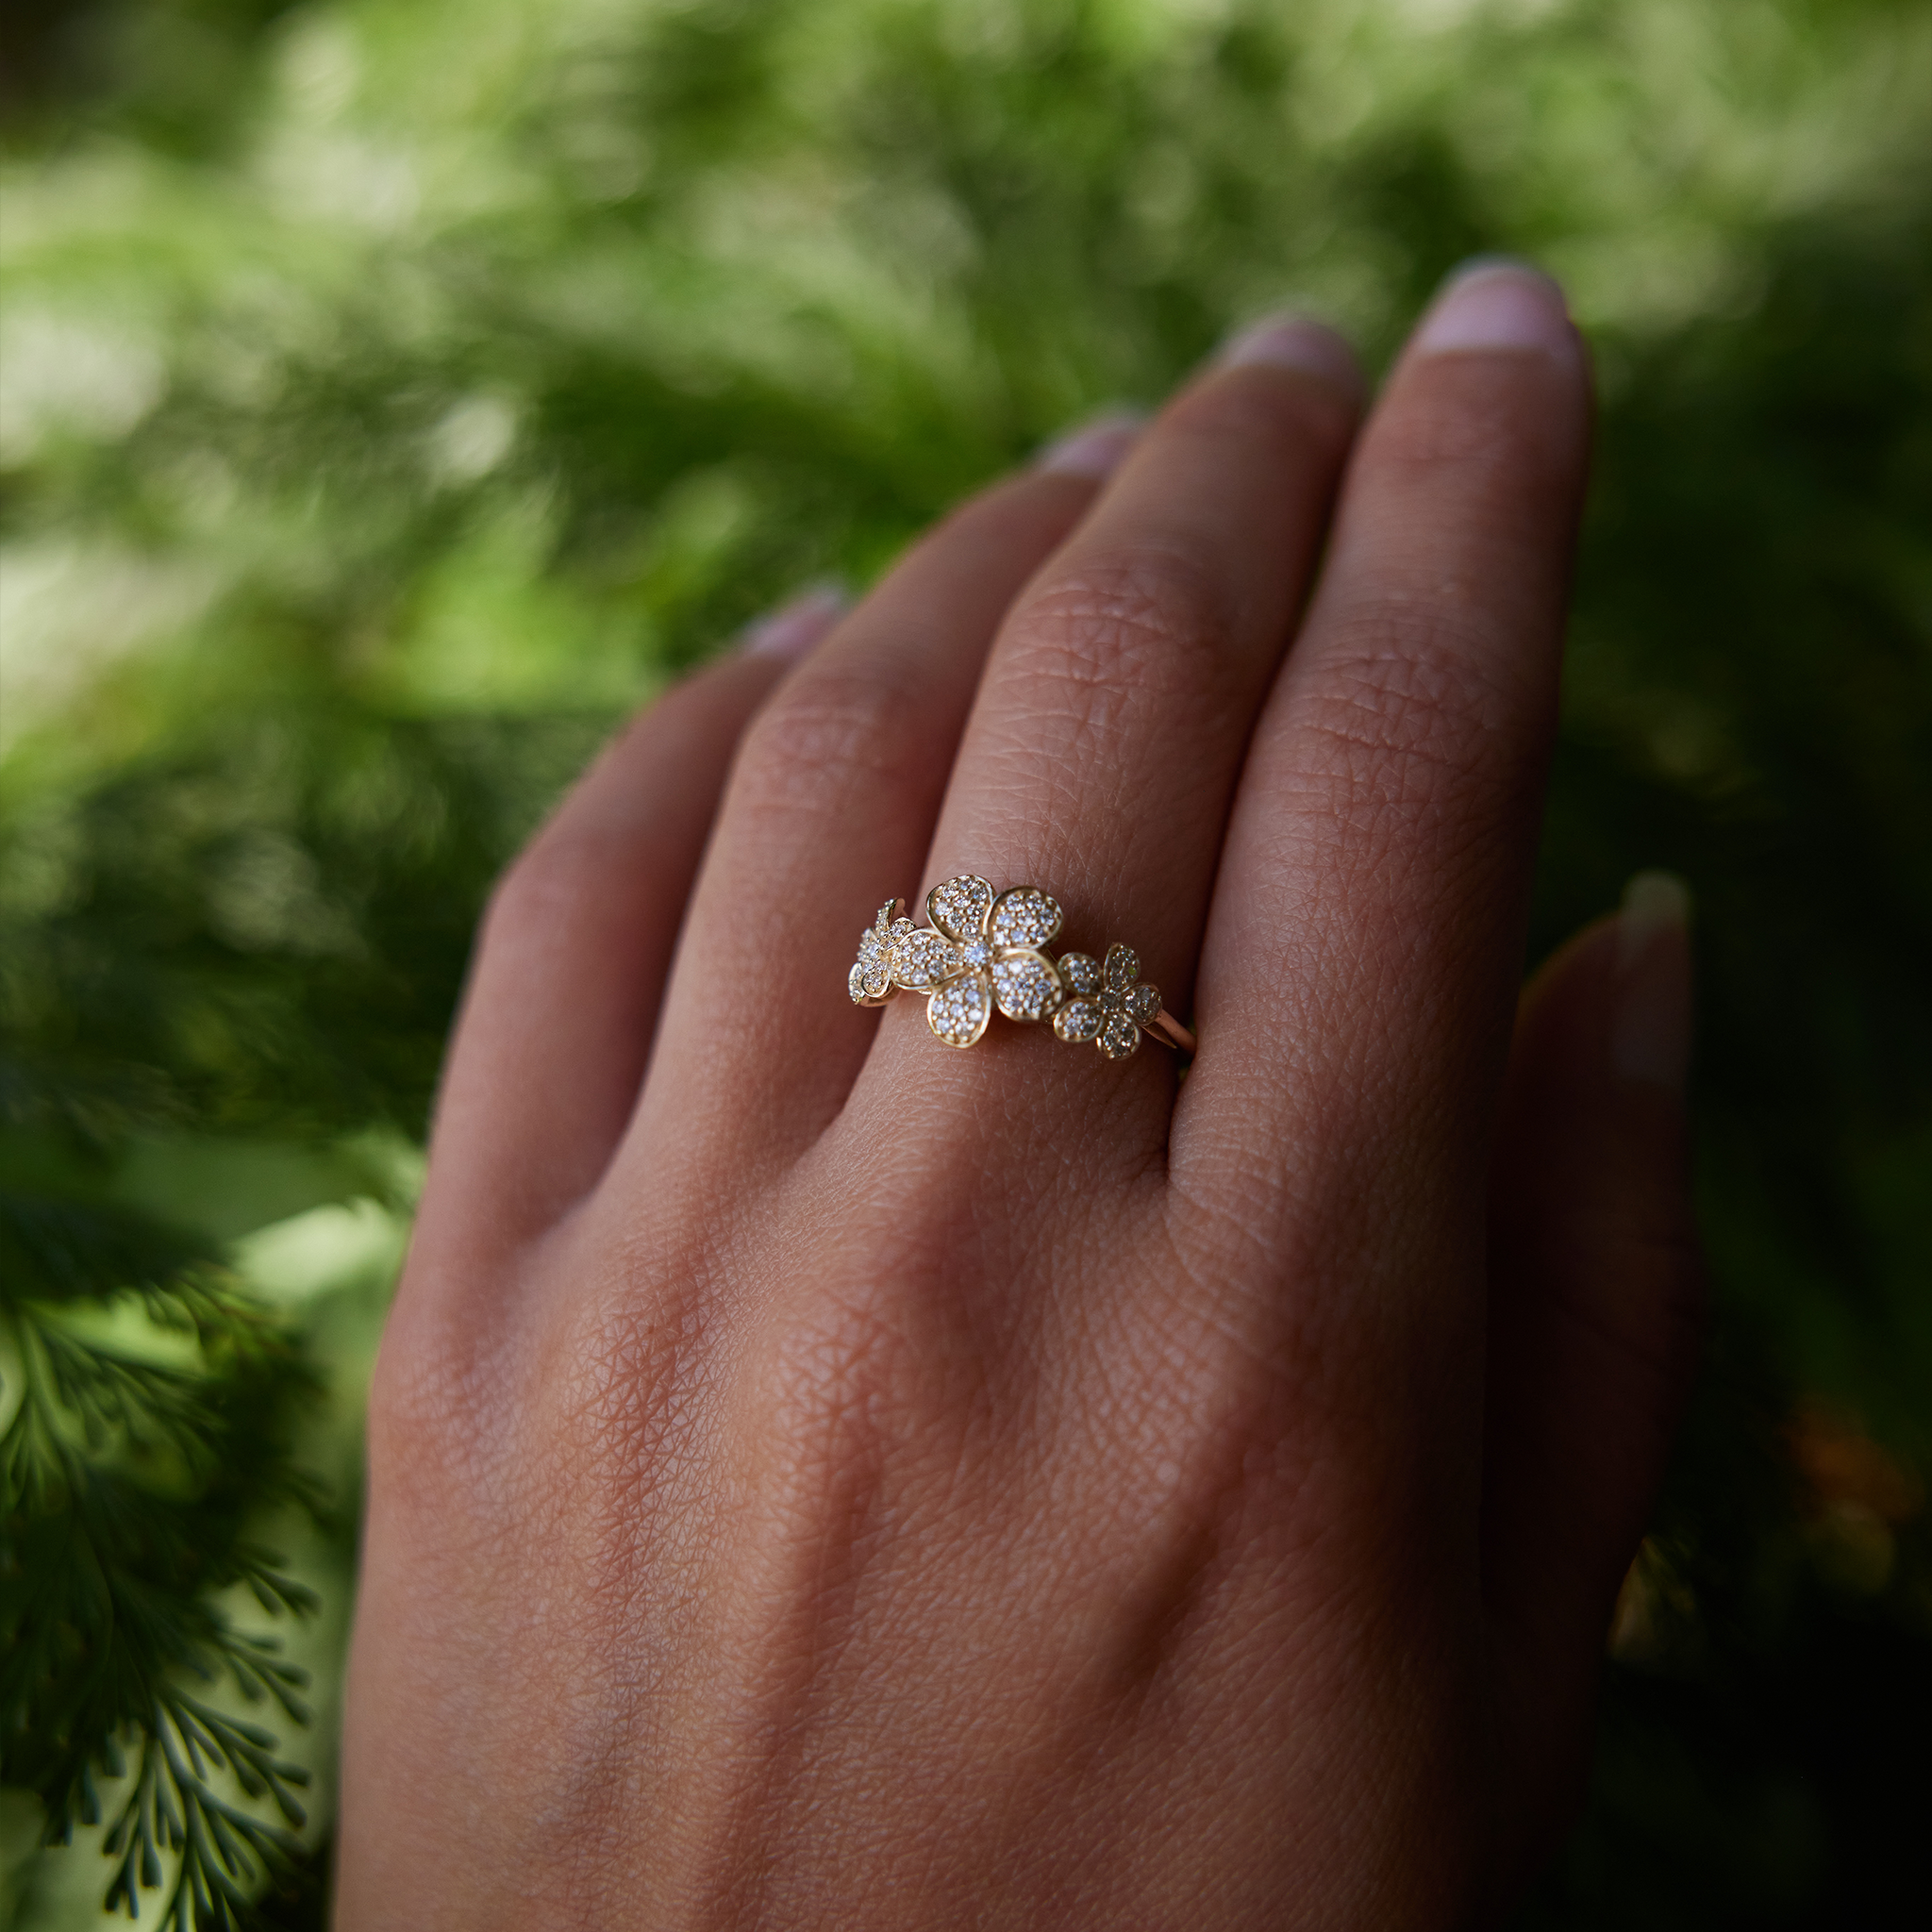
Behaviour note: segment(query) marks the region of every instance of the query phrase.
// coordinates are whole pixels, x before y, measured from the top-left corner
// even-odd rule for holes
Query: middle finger
[[[1232,793],[1250,730],[1304,599],[1362,398],[1361,379],[1346,344],[1318,325],[1294,319],[1252,329],[1160,414],[1088,516],[1035,577],[996,639],[945,797],[924,885],[960,873],[1039,887],[1060,903],[1066,922],[1051,947],[1102,957],[1112,941],[1133,945],[1170,1007],[1181,1010]],[[1091,1051],[1059,1063],[1073,1112],[1116,1106],[1124,1088],[1139,1095],[1144,1131],[1116,1136],[1123,1158],[1141,1158],[1148,1135],[1163,1134],[1170,1088],[1144,1069],[1102,1069]],[[946,1077],[1010,1081],[1004,1055],[952,1055],[912,1015],[892,1010],[864,1080],[889,1091],[957,1057],[983,1069]],[[1042,1091],[1047,1135],[1072,1124]],[[985,1114],[1004,1133],[1003,1108]]]

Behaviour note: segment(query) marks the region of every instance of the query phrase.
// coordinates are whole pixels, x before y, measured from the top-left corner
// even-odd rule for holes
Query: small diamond
[[[992,890],[988,881],[968,874],[949,879],[935,888],[928,897],[927,909],[933,924],[949,937],[961,942],[982,937],[987,912],[992,902]]]
[[[969,968],[978,969],[986,967],[991,958],[991,949],[984,941],[974,941],[961,948],[958,956],[962,963]]]
[[[1062,995],[1058,980],[1045,958],[1038,954],[998,960],[991,971],[999,1009],[1012,1020],[1037,1023],[1059,1006]]]
[[[1089,994],[1098,991],[1103,984],[1103,972],[1100,962],[1090,956],[1080,953],[1069,953],[1062,956],[1058,962],[1063,978],[1072,992],[1078,994]]]
[[[991,1016],[992,1003],[989,982],[983,975],[972,974],[954,981],[932,995],[927,1004],[927,1022],[933,1033],[949,1046],[969,1047],[982,1035]]]
[[[1058,930],[1062,917],[1060,906],[1047,894],[1030,887],[1015,887],[1003,893],[993,907],[989,930],[993,941],[1000,946],[1035,948],[1045,944]]]
[[[1091,1000],[1074,1000],[1061,1008],[1054,1016],[1054,1030],[1059,1039],[1070,1043],[1089,1043],[1098,1037],[1102,1024],[1102,1015],[1097,1006]]]
[[[891,919],[898,902],[895,898],[879,908],[874,924],[861,935],[856,964],[848,974],[848,991],[855,1001],[863,1004],[881,1003],[891,995],[892,988],[889,950],[889,935],[897,929]],[[909,922],[900,921],[899,924],[909,926]]]
[[[925,928],[909,928],[892,943],[890,956],[891,977],[898,986],[912,991],[929,991],[959,970],[958,950],[941,935]]]
[[[1139,1049],[1142,1026],[1152,1024],[1161,1009],[1158,988],[1139,980],[1140,959],[1132,948],[1117,943],[1108,947],[1104,967],[1088,955],[1070,953],[1058,961],[1062,978],[1074,996],[1055,1015],[1054,1024],[1058,1037],[1072,1043],[1096,1042],[1107,1058],[1118,1060],[1129,1058]]]
[[[887,947],[875,927],[862,935],[858,950],[858,958],[855,970],[862,984],[866,996],[876,999],[885,996],[891,985],[891,974]]]

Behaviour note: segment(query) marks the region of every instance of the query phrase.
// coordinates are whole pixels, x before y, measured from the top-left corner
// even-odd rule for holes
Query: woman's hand
[[[1449,286],[1357,435],[1359,381],[1340,341],[1305,323],[1251,331],[1136,438],[1103,428],[952,514],[848,616],[795,612],[765,642],[692,677],[613,744],[506,878],[490,911],[445,1084],[425,1200],[373,1392],[368,1544],[349,1691],[340,1886],[343,1927],[1400,1927],[1458,1924],[1506,1901],[1573,1803],[1607,1613],[1654,1491],[1694,1349],[1696,1274],[1680,1173],[1689,970],[1677,894],[1655,884],[1557,958],[1517,1013],[1517,983],[1590,418],[1586,360],[1553,284],[1491,264]],[[1185,1087],[1159,1045],[1120,1063],[1002,1020],[969,1052],[941,1045],[910,993],[874,1016],[846,999],[845,972],[879,902],[966,872],[1051,891],[1081,950],[1126,941],[1201,1041]]]

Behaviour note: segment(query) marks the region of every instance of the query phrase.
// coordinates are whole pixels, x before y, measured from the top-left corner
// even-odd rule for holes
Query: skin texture
[[[1502,1910],[1570,1813],[1607,1615],[1655,1489],[1695,1349],[1697,1269],[1684,1191],[1679,1088],[1690,967],[1681,927],[1594,926],[1516,996],[1572,547],[1588,456],[1588,365],[1552,284],[1492,267],[1449,290],[1367,416],[1340,344],[1209,367],[1168,404],[1109,476],[1038,468],[962,506],[806,653],[742,652],[692,677],[613,743],[502,882],[487,918],[438,1116],[427,1191],[372,1396],[367,1551],[348,1694],[338,1922],[343,1927],[1359,1927],[1458,1926]],[[860,1012],[841,982],[876,905],[965,870],[1053,891],[1083,950],[1124,940],[1202,1041],[1185,1086],[1158,1046],[1121,1065],[1003,1021],[963,1054],[932,1040],[916,996]]]

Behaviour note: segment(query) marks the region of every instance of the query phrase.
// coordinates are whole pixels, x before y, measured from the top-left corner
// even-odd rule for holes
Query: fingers
[[[797,601],[748,635],[744,649],[687,680],[633,721],[601,756],[500,882],[487,914],[440,1097],[436,1130],[437,1174],[465,1176],[462,1218],[467,1231],[487,1244],[524,1239],[546,1225],[593,1185],[628,1119],[650,1047],[672,950],[732,752],[747,722],[795,659],[834,626],[842,600],[820,591]],[[438,1206],[432,1191],[424,1216],[433,1230]]]
[[[1702,1277],[1688,1186],[1683,1083],[1690,1041],[1691,968],[1682,884],[1663,874],[1634,879],[1621,916],[1589,928],[1545,966],[1524,997],[1509,1062],[1491,1199],[1492,1250],[1483,1535],[1488,1597],[1514,1671],[1524,1762],[1548,1798],[1547,1828],[1560,1827],[1577,1765],[1552,1761],[1587,1736],[1587,1718],[1615,1594],[1641,1534],[1697,1361],[1702,1322]]]
[[[761,714],[738,757],[667,1002],[664,1041],[633,1130],[639,1161],[660,1182],[672,1158],[701,1162],[721,1141],[737,1177],[808,1143],[843,1102],[877,1024],[848,1001],[842,979],[881,901],[915,891],[939,805],[990,641],[1012,599],[1091,502],[1097,481],[1133,438],[1129,425],[1101,424],[1051,451],[1040,465],[970,501],[920,541]]]
[[[1224,849],[1196,999],[1202,1046],[1176,1118],[1173,1172],[1183,1194],[1311,1280],[1335,1275],[1335,1313],[1391,1312],[1380,1295],[1342,1291],[1371,1252],[1422,1282],[1448,1319],[1430,1358],[1467,1361],[1478,1297],[1484,1139],[1520,968],[1524,909],[1554,714],[1567,579],[1587,461],[1589,398],[1585,359],[1556,287],[1529,270],[1490,267],[1453,283],[1419,328],[1357,446],[1318,594],[1256,732]]]
[[[1303,602],[1361,398],[1360,377],[1346,345],[1316,324],[1291,320],[1253,330],[1161,412],[1088,516],[1034,578],[1002,627],[968,726],[936,834],[926,882],[968,871],[999,886],[1031,882],[1059,901],[1067,922],[1051,947],[1102,957],[1115,941],[1134,947],[1169,1005],[1182,1005],[1231,794],[1253,719]],[[1138,1077],[1041,1037],[1029,1080],[1028,1134],[1054,1144],[1077,1132],[1081,1113],[1125,1105],[1141,1118],[1139,1133],[1112,1121],[1108,1143],[1124,1164],[1145,1163],[1147,1140],[1164,1141],[1172,1089],[1150,1049]],[[912,1075],[1000,1084],[1013,1077],[995,1050],[941,1068],[917,1013],[889,1016],[867,1082],[891,1090]],[[1019,1158],[1004,1107],[985,1112],[986,1130]]]
[[[1137,921],[1137,944],[1158,955],[1192,946],[1240,756],[1303,598],[1360,402],[1361,379],[1343,342],[1313,324],[1293,321],[1250,337],[1166,408],[1083,524],[1030,586],[996,643],[938,831],[933,874],[991,869],[1042,885],[1095,921],[1094,944]]]

